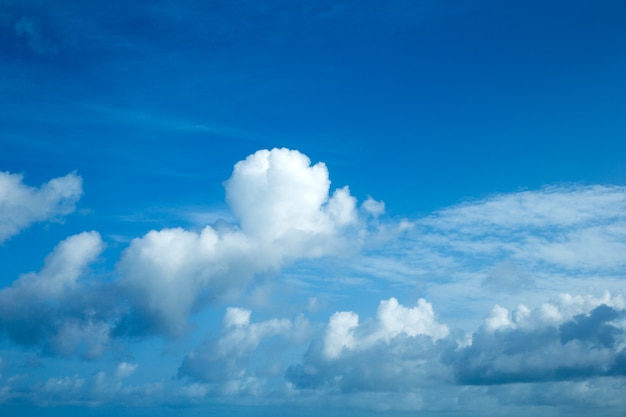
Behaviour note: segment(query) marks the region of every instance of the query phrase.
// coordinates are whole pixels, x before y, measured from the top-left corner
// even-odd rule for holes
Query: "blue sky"
[[[0,7],[0,408],[7,415],[311,415],[546,415],[623,415],[626,409],[626,303],[623,292],[626,269],[626,4],[622,1],[474,1],[194,1],[108,2],[3,0]]]

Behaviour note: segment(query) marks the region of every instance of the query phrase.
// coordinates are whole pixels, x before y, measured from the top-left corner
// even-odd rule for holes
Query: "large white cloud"
[[[254,274],[278,268],[297,259],[314,258],[330,254],[341,254],[341,247],[347,247],[346,233],[359,222],[356,201],[347,188],[338,189],[329,197],[330,182],[327,169],[322,163],[312,165],[306,155],[286,149],[260,150],[236,164],[231,177],[225,183],[227,200],[239,224],[230,230],[222,228],[218,230],[208,226],[199,232],[176,229],[153,231],[141,238],[135,239],[124,253],[117,269],[123,276],[121,287],[129,294],[137,314],[125,324],[127,332],[147,332],[156,331],[180,335],[187,327],[187,317],[211,299],[219,296],[231,289],[241,288]],[[358,239],[351,239],[350,245],[358,245]]]
[[[73,173],[49,181],[38,188],[31,187],[24,184],[22,175],[0,172],[0,243],[13,236],[33,223],[56,218],[71,213],[82,194],[82,181],[81,177]]]
[[[235,216],[239,219],[242,231],[248,235],[266,242],[282,238],[291,233],[301,233],[315,235],[333,233],[338,226],[356,222],[355,199],[350,196],[347,188],[340,189],[329,199],[330,182],[326,166],[322,163],[312,165],[308,157],[297,151],[284,149],[262,150],[235,164],[232,176],[225,184],[227,201]]]

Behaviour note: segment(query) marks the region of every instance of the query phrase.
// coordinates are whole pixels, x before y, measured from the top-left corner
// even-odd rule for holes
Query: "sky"
[[[625,415],[626,406],[626,3],[621,0],[373,0],[85,1],[0,0],[0,414],[27,416],[318,416],[550,416]]]

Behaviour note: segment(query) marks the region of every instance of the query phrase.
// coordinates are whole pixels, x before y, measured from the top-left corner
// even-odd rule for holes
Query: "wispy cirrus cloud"
[[[491,196],[436,211],[428,216],[381,224],[394,232],[384,244],[364,254],[354,265],[352,274],[373,279],[384,279],[399,287],[421,288],[420,292],[433,302],[451,305],[449,299],[464,299],[462,305],[477,314],[485,305],[505,297],[510,300],[520,297],[534,297],[536,289],[541,289],[544,295],[554,296],[564,291],[586,292],[590,286],[600,290],[618,291],[622,288],[621,275],[626,263],[624,256],[626,249],[626,188],[619,186],[560,186]]]
[[[499,195],[441,210],[416,222],[416,238],[422,237],[427,245],[442,251],[480,257],[500,257],[522,262],[530,266],[537,265],[562,269],[591,270],[608,270],[625,267],[626,261],[621,255],[626,247],[626,188],[618,186],[563,186]]]

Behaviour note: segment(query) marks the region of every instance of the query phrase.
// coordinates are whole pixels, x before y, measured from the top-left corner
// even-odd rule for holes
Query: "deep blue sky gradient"
[[[626,57],[625,6],[619,1],[479,2],[298,2],[168,2],[92,5],[69,1],[53,9],[32,1],[6,5],[5,33],[19,15],[32,16],[35,35],[5,34],[2,39],[3,64],[2,161],[7,170],[28,171],[34,182],[45,178],[41,171],[61,174],[73,170],[96,177],[103,190],[115,189],[120,198],[127,197],[112,172],[121,173],[145,199],[158,203],[159,187],[173,184],[186,194],[202,180],[216,198],[233,162],[261,147],[290,146],[328,164],[337,184],[349,184],[359,198],[369,193],[386,201],[390,210],[403,215],[432,210],[471,196],[559,182],[624,182],[623,153]]]

